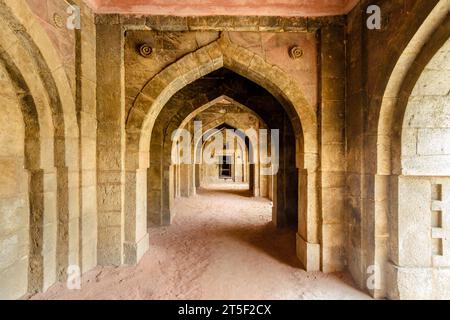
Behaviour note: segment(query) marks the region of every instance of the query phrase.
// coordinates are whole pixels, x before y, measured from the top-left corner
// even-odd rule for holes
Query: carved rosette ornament
[[[60,14],[56,13],[54,13],[53,18],[54,25],[58,28],[62,29],[65,26],[64,19]]]
[[[140,55],[146,58],[150,56],[151,55],[153,51],[152,47],[147,44],[143,44],[139,46],[139,51]]]
[[[294,46],[289,49],[289,55],[291,59],[298,59],[302,57],[303,55],[303,51],[300,47],[296,46]]]

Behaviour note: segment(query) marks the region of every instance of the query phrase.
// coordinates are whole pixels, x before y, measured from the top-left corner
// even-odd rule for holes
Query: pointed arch
[[[25,2],[21,1],[1,0],[0,5],[0,26],[2,30],[0,41],[1,59],[7,70],[20,98],[24,119],[35,126],[27,125],[26,144],[26,167],[30,176],[29,196],[30,208],[30,248],[28,286],[28,292],[43,291],[66,274],[66,267],[71,263],[78,264],[78,231],[75,227],[79,216],[78,183],[79,158],[78,153],[78,128],[74,98],[62,63],[47,34]],[[68,230],[71,222],[72,228]]]
[[[304,152],[311,157],[317,156],[318,152],[317,131],[317,119],[314,105],[310,106],[302,95],[299,87],[283,70],[266,62],[262,57],[248,50],[233,43],[224,35],[218,40],[183,57],[160,72],[147,83],[138,95],[130,111],[126,121],[127,141],[127,149],[131,151],[130,156],[134,152],[146,152],[149,147],[149,138],[157,116],[165,104],[175,92],[197,79],[223,67],[229,69],[254,82],[259,84],[280,101],[289,116],[296,133],[304,136]],[[127,167],[131,169],[147,165],[145,156],[141,154],[140,162],[131,161],[131,159],[127,159]],[[304,167],[313,168],[309,163]]]
[[[424,69],[435,54],[447,40],[450,34],[450,22],[448,1],[440,1],[423,22],[409,42],[397,61],[390,75],[382,96],[380,107],[371,109],[369,119],[378,119],[369,124],[377,127],[370,129],[375,132],[376,144],[369,149],[374,153],[375,166],[374,179],[373,194],[368,194],[369,198],[374,199],[374,240],[373,257],[369,257],[381,270],[380,289],[373,294],[377,297],[385,297],[398,298],[400,293],[398,287],[408,287],[407,279],[402,277],[399,256],[399,230],[401,226],[398,213],[399,187],[399,179],[402,174],[401,154],[402,144],[402,131],[405,113],[411,93]]]
[[[283,107],[292,125],[296,138],[296,163],[302,183],[299,205],[300,216],[303,224],[302,231],[307,239],[302,239],[298,255],[307,270],[319,270],[320,247],[316,232],[308,232],[308,230],[317,230],[318,217],[317,192],[318,183],[316,172],[319,164],[318,139],[318,125],[315,106],[310,106],[304,98],[298,85],[281,69],[268,63],[260,56],[232,42],[226,35],[222,35],[219,39],[181,58],[167,67],[151,79],[138,94],[128,114],[125,125],[126,135],[125,167],[127,178],[125,182],[125,236],[124,253],[127,263],[136,263],[148,248],[148,236],[142,224],[146,225],[146,196],[143,196],[142,183],[147,180],[146,170],[149,166],[149,157],[150,139],[155,122],[162,109],[172,96],[182,88],[205,75],[224,67],[260,85],[276,98]]]

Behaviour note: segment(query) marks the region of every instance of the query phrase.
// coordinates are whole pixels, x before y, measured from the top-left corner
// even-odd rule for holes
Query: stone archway
[[[6,263],[2,264],[2,292],[9,295],[1,298],[18,297],[29,291],[41,289],[43,280],[43,264],[41,252],[44,238],[41,231],[43,223],[43,215],[39,213],[44,209],[44,200],[42,187],[43,183],[43,172],[40,161],[41,157],[40,129],[37,111],[33,99],[17,99],[17,94],[21,92],[29,94],[30,91],[14,64],[0,52],[2,87],[2,100],[5,104],[5,108],[0,116],[2,123],[2,130],[0,137],[2,148],[0,155],[1,166],[5,173],[1,181],[0,199],[2,210],[2,222],[0,228],[0,239],[7,242],[16,240],[17,258],[10,253],[5,252]],[[30,179],[29,183],[22,182]],[[47,151],[52,151],[50,147]]]
[[[74,227],[78,226],[79,209],[78,170],[79,166],[78,151],[78,129],[74,99],[61,62],[47,35],[25,3],[14,1],[0,1],[0,10],[2,33],[0,40],[0,58],[12,85],[18,96],[25,125],[25,165],[29,178],[28,194],[29,202],[29,244],[27,284],[27,291],[22,293],[43,291],[66,274],[66,269],[69,264],[78,264],[78,230]]]
[[[147,249],[148,243],[148,236],[142,227],[145,223],[145,195],[143,189],[136,187],[137,183],[142,188],[142,182],[146,180],[146,169],[149,165],[148,152],[151,134],[156,118],[170,97],[186,85],[215,70],[225,67],[261,85],[281,102],[291,121],[297,140],[296,145],[303,148],[297,150],[297,167],[300,171],[301,191],[299,204],[301,225],[298,236],[298,256],[307,270],[318,270],[320,266],[320,247],[317,232],[317,189],[316,172],[318,164],[317,120],[314,107],[308,105],[302,96],[298,87],[282,70],[265,62],[263,58],[235,44],[223,36],[218,40],[187,55],[167,67],[147,83],[136,99],[126,121],[126,174],[125,191],[128,196],[125,201],[125,241],[124,250],[127,263],[136,263]]]
[[[401,197],[411,193],[405,189],[403,180],[404,168],[402,164],[402,150],[406,147],[402,141],[402,132],[405,126],[405,114],[411,94],[424,69],[435,54],[447,40],[450,33],[450,21],[448,17],[448,6],[443,2],[439,2],[410,41],[397,62],[395,67],[391,74],[382,98],[380,110],[371,110],[373,119],[378,119],[376,155],[376,170],[374,194],[375,204],[375,235],[374,262],[380,272],[377,296],[387,296],[391,298],[414,298],[422,297],[431,298],[430,283],[427,279],[426,265],[422,265],[414,270],[409,267],[419,266],[414,263],[410,264],[407,257],[416,250],[411,247],[414,243],[406,244],[405,240],[408,233],[408,218],[401,217]],[[422,279],[418,283],[415,279]]]
[[[237,110],[242,113],[252,117],[260,129],[267,129],[268,127],[263,119],[253,110],[225,95],[222,95],[191,112],[180,124],[178,128],[190,131],[191,137],[192,153],[192,159],[194,164],[189,168],[190,165],[180,165],[186,167],[188,180],[193,185],[188,189],[192,191],[185,193],[188,195],[195,194],[196,190],[195,180],[199,178],[200,163],[202,162],[201,147],[203,138],[209,135],[208,132],[221,126],[226,125],[235,130],[241,130],[243,134],[248,127],[244,127],[232,116],[230,116],[226,110],[227,105],[222,105],[222,113],[216,113],[214,117],[210,115],[205,123],[201,122],[201,127],[193,127],[191,121],[202,121],[200,116],[204,112],[209,112],[221,103],[225,103],[233,107],[233,114]],[[257,149],[258,143],[253,136],[249,139],[245,140],[241,135],[236,135],[241,148],[248,150],[250,149],[251,161],[254,165],[258,156],[253,152]],[[254,176],[250,182],[254,196],[260,196],[260,178],[259,174]],[[180,130],[175,132],[171,140],[174,141],[179,141],[179,133],[184,132]],[[264,176],[264,182],[271,176]],[[266,191],[261,194],[265,195]],[[244,143],[247,142],[248,146]]]
[[[241,150],[244,159],[244,165],[248,165],[248,167],[245,171],[247,175],[243,181],[248,182],[249,190],[253,196],[259,196],[259,174],[255,174],[258,170],[254,159],[256,158],[255,151],[257,147],[257,143],[254,136],[249,136],[245,134],[245,130],[241,130],[238,123],[231,121],[222,120],[224,121],[215,121],[205,126],[203,134],[196,138],[195,136],[192,141],[194,153],[194,175],[200,179],[201,168],[203,165],[204,153],[205,147],[216,134],[221,134],[224,138],[226,134],[225,131],[229,129],[236,132],[235,141],[239,150]],[[198,156],[202,157],[202,161],[195,161]]]
[[[237,126],[234,126],[224,121],[223,122],[204,131],[202,139],[197,139],[197,145],[193,145],[194,151],[195,149],[204,160],[207,147],[215,141],[215,137],[219,135],[222,136],[219,138],[225,139],[227,129],[235,132],[238,130]],[[241,153],[245,158],[252,154],[252,148],[254,148],[254,142],[244,134],[236,134],[233,141],[237,145],[232,147],[234,156],[234,149]],[[254,166],[246,162],[242,164],[249,166],[247,173],[250,176],[241,181],[248,181],[249,190],[255,196],[255,185],[259,182],[255,179]],[[195,170],[194,175],[199,176],[199,183],[203,180],[208,177],[207,170],[208,165],[202,160],[199,165],[195,165]],[[233,169],[230,173],[230,180],[235,181]],[[217,168],[219,164],[215,163],[215,168]],[[216,178],[220,175],[216,173]],[[253,170],[252,174],[248,171]],[[205,182],[210,184],[210,181]],[[201,183],[198,187],[202,186]]]
[[[282,140],[279,146],[280,163],[282,168],[274,177],[278,177],[278,191],[273,198],[275,204],[274,209],[273,222],[280,227],[298,222],[297,199],[297,188],[287,188],[288,185],[297,186],[297,168],[294,169],[296,144],[293,138],[294,133],[286,114],[280,111],[283,107],[267,90],[227,69],[223,68],[209,74],[208,77],[222,79],[215,81],[201,78],[184,87],[171,97],[158,117],[152,132],[150,154],[150,166],[147,178],[148,184],[148,214],[150,225],[168,225],[172,219],[173,179],[179,180],[171,166],[171,153],[173,145],[170,133],[178,130],[185,119],[210,104],[209,100],[216,101],[225,94],[245,105],[254,113],[260,113],[259,117],[266,123],[270,121],[273,128],[281,130],[279,136]],[[252,171],[259,172],[260,166],[256,163]],[[292,169],[289,173],[285,174],[288,167]],[[255,194],[259,194],[259,190],[255,190]],[[258,155],[254,160],[260,160]],[[256,180],[259,175],[253,176]],[[280,199],[278,204],[275,199]],[[255,142],[258,137],[254,137]]]

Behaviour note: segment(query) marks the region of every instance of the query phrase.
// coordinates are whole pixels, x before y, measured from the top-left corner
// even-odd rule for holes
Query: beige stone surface
[[[0,99],[2,110],[0,114],[0,219],[0,298],[5,299],[17,298],[27,292],[27,288],[29,237],[29,233],[28,175],[24,167],[24,151],[25,125],[22,118],[19,101],[15,97],[13,84],[3,64],[0,67],[0,86],[3,90]]]
[[[450,84],[449,80],[450,76],[448,69],[445,62],[445,57],[450,50],[450,41],[447,41],[444,45],[431,60],[422,73],[417,82],[409,99],[405,115],[402,138],[402,169],[404,174],[422,176],[449,176],[450,160],[450,128],[447,115],[450,107]]]

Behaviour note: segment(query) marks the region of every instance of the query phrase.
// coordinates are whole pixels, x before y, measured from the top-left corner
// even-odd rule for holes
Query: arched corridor
[[[450,0],[278,0],[270,1],[218,0],[185,2],[174,0],[0,0],[0,227],[0,299],[40,298],[209,299],[321,299],[325,298],[450,299]]]

